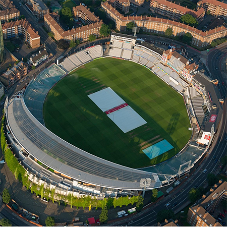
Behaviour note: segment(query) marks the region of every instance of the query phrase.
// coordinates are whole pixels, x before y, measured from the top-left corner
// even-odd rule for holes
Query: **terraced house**
[[[20,11],[16,9],[14,5],[12,4],[13,3],[7,0],[7,1],[0,0],[0,19],[1,23],[7,22],[8,21],[14,19],[14,20],[19,18],[20,14]]]
[[[125,16],[121,14],[107,2],[102,2],[102,7],[106,12],[109,17],[116,23],[116,28],[120,31],[125,31],[127,23],[134,22],[138,28],[143,30],[144,32],[148,32],[160,34],[164,34],[167,28],[172,28],[174,36],[185,35],[183,34],[189,33],[193,36],[192,40],[192,44],[199,47],[204,47],[209,45],[214,40],[218,38],[225,37],[227,34],[227,28],[223,26],[218,27],[214,29],[204,32],[193,27],[174,21],[166,19],[152,17],[144,16]]]

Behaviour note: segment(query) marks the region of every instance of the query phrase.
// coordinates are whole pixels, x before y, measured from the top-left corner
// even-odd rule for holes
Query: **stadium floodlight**
[[[134,27],[133,26],[132,31],[134,34],[135,37],[136,35],[137,30],[138,32],[138,27]]]
[[[140,187],[143,188],[143,196],[144,198],[146,188],[150,186],[151,182],[151,179],[149,178],[142,178],[140,181]]]

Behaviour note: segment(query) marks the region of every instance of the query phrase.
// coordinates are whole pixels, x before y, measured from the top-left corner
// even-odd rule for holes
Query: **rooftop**
[[[34,157],[49,167],[61,173],[74,179],[101,186],[113,188],[132,189],[140,190],[140,180],[143,178],[151,178],[151,184],[149,188],[160,187],[161,183],[159,180],[158,175],[153,173],[130,168],[113,163],[97,157],[86,152],[68,143],[51,132],[46,128],[36,119],[34,117],[27,108],[23,98],[13,98],[8,105],[7,118],[9,123],[10,129],[21,146],[22,146]]]
[[[195,11],[191,9],[189,9],[173,2],[172,2],[165,0],[152,0],[150,3],[151,5],[155,2],[159,4],[161,4],[173,9],[175,9],[185,14],[190,13],[188,14],[193,14],[197,17],[198,17],[202,14],[206,12],[205,11],[203,8],[201,8],[197,11]]]
[[[213,35],[219,32],[226,31],[227,28],[226,28],[223,26],[218,27],[214,29],[204,32],[188,25],[174,21],[171,20],[154,17],[142,16],[128,16],[126,17],[121,14],[107,2],[102,2],[102,6],[106,8],[112,12],[117,18],[123,21],[140,21],[138,22],[145,21],[151,21],[159,23],[163,23],[178,27],[182,28],[189,31],[190,32],[201,36],[206,37]]]
[[[22,20],[13,21],[4,23],[2,26],[2,30],[4,31],[5,29],[21,26],[25,28],[29,34],[31,39],[41,38],[40,37],[38,34],[39,33],[35,31],[34,28],[33,29],[31,25],[26,19],[22,19]]]

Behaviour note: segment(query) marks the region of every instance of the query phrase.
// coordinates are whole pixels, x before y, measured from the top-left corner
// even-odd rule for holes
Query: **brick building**
[[[0,76],[0,79],[2,83],[6,86],[10,86],[14,84],[15,82],[19,80],[23,77],[27,75],[27,67],[23,64],[22,60],[21,62],[9,69],[4,73]]]
[[[27,3],[26,3],[29,7],[29,8],[34,14],[35,15],[39,18],[43,18],[44,15],[48,13],[49,13],[49,9],[46,5],[42,0],[26,0]]]
[[[191,82],[192,78],[193,77],[191,73],[196,70],[198,69],[198,65],[194,64],[196,63],[192,63],[190,64],[188,60],[173,49],[169,49],[165,51],[164,51],[162,55],[162,61],[164,64],[168,66],[175,71],[182,77],[190,82]]]
[[[176,20],[180,19],[181,16],[186,14],[190,14],[195,17],[199,21],[203,19],[205,14],[205,10],[203,8],[199,8],[198,11],[195,11],[179,5],[169,1],[165,0],[151,0],[150,3],[150,10],[154,13],[156,13],[170,18]]]
[[[225,37],[227,34],[227,29],[223,26],[218,27],[214,29],[204,32],[195,28],[189,26],[175,21],[159,18],[144,16],[124,16],[121,14],[107,2],[102,2],[102,7],[106,12],[109,18],[116,22],[116,28],[120,31],[125,31],[127,23],[134,22],[138,28],[143,30],[144,32],[148,32],[160,34],[164,34],[167,28],[172,28],[174,36],[182,35],[189,32],[193,36],[192,40],[192,44],[199,47],[204,47],[210,44],[214,40],[218,38]]]
[[[110,0],[109,3],[115,8],[125,13],[128,13],[129,12],[130,4],[130,0]]]
[[[12,3],[11,1],[7,0],[6,1],[0,0],[0,21],[3,23],[9,20],[14,19],[14,20],[19,18],[20,14],[20,11],[17,9],[15,7]]]
[[[35,31],[27,20],[18,20],[16,21],[8,22],[2,25],[3,37],[5,39],[16,37],[23,35],[26,42],[30,43],[29,44],[32,48],[36,48],[40,46],[40,35],[39,37],[38,32]]]
[[[222,199],[226,200],[227,196],[227,183],[226,181],[222,183],[221,179],[218,184],[214,185],[214,187],[210,189],[210,193],[208,196],[204,195],[203,195],[202,199],[203,198],[202,202],[196,205],[189,208],[188,215],[187,219],[190,225],[195,226],[222,226],[212,215]]]
[[[48,14],[44,15],[44,24],[46,28],[54,33],[54,36],[56,40],[64,39],[67,40],[74,40],[78,39],[82,41],[87,41],[90,35],[92,34],[97,37],[101,34],[99,33],[102,23],[102,21],[97,21],[84,26],[65,31],[57,22],[52,15],[53,14]],[[82,15],[86,20],[91,21],[91,17],[89,20],[84,14],[79,14],[78,15],[79,18],[79,15]]]
[[[95,16],[93,12],[90,11],[87,7],[82,5],[81,3],[79,6],[75,7],[73,7],[73,11],[75,19],[79,19],[83,21],[83,22],[87,24],[91,24],[97,22],[99,22],[100,21],[98,17]]]
[[[197,5],[198,8],[203,8],[207,11],[210,11],[211,14],[215,16],[221,16],[226,17],[227,15],[227,4],[226,4],[223,2],[215,0],[202,0],[198,2]]]

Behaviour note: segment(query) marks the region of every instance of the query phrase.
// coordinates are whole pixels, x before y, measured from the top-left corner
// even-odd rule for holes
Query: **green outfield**
[[[90,153],[110,161],[127,166],[135,168],[149,166],[167,160],[181,150],[190,138],[191,133],[188,129],[190,125],[188,117],[182,96],[166,84],[146,68],[132,62],[110,58],[104,58],[95,60],[83,66],[71,73],[55,85],[48,94],[44,104],[44,118],[46,127],[59,136],[70,143]],[[144,119],[148,123],[127,133],[123,133],[96,105],[89,99],[88,95],[109,86]],[[142,150],[162,140],[165,139],[175,148],[151,160],[144,154]]]

